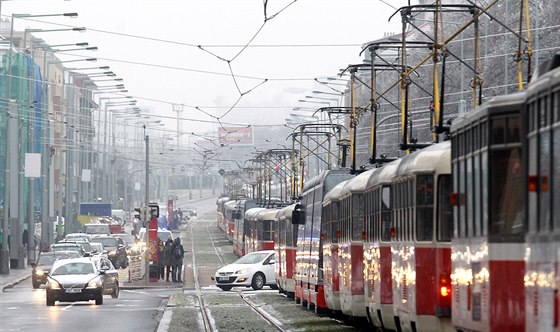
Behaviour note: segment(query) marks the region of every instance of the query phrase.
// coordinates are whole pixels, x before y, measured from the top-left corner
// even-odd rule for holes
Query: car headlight
[[[47,288],[54,289],[61,289],[61,288],[60,284],[56,281],[52,279],[49,279],[47,284]]]
[[[236,271],[235,274],[248,274],[250,271],[250,269],[243,269]]]
[[[102,286],[102,282],[100,277],[96,277],[89,281],[86,288],[100,288]]]
[[[41,276],[44,275],[44,271],[40,269],[37,269],[35,272],[37,276]]]

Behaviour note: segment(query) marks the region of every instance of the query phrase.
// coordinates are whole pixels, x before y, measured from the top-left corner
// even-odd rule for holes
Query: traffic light
[[[157,219],[159,216],[159,205],[156,203],[149,203],[148,206],[149,213],[150,219],[155,218]]]

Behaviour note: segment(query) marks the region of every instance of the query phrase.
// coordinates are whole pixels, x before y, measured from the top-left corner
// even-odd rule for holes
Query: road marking
[[[75,303],[71,303],[73,304],[68,305],[65,307],[60,310],[63,310],[64,311],[71,308],[75,305]]]
[[[138,294],[145,295],[149,295],[149,293],[147,292],[142,291],[130,290],[121,290],[122,292],[126,292]]]

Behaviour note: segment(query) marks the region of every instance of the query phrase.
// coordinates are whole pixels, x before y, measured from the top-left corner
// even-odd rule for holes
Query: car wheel
[[[217,286],[220,288],[224,291],[228,291],[232,289],[232,286]]]
[[[118,298],[119,296],[119,287],[118,283],[116,283],[115,288],[114,287],[112,294],[111,292],[111,297],[114,298]]]
[[[32,285],[34,289],[38,289],[40,287],[40,283],[34,280],[32,280]]]
[[[258,290],[262,289],[266,282],[265,276],[261,272],[257,272],[253,277],[252,281],[251,286],[254,290]]]
[[[55,301],[47,292],[46,297],[46,305],[49,306],[53,306],[55,305]]]
[[[98,305],[102,305],[103,303],[103,294],[101,293],[95,300],[95,304]]]

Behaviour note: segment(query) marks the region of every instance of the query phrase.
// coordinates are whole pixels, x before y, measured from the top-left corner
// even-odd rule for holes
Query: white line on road
[[[63,310],[64,311],[71,308],[75,305],[75,303],[71,303],[73,304],[68,305],[65,307],[60,310]]]

